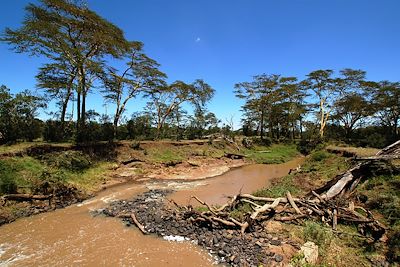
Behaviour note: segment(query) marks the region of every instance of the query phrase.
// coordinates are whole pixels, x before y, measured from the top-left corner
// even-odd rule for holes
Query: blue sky
[[[367,71],[368,79],[399,81],[400,67],[400,0],[332,0],[328,1],[316,0],[253,0],[249,1],[239,0],[134,0],[89,0],[89,7],[124,30],[127,38],[144,42],[146,54],[160,62],[170,81],[179,80],[190,82],[197,78],[202,78],[216,90],[216,95],[208,107],[223,121],[232,116],[237,123],[240,119],[240,102],[233,94],[234,83],[250,80],[253,75],[264,73],[303,77],[312,70],[325,69],[359,68]],[[4,44],[0,44],[0,84],[5,84],[14,92],[26,89],[35,89],[35,75],[38,68],[45,60],[14,53]],[[0,12],[0,29],[7,27],[15,28],[19,26],[24,16],[24,6],[31,1],[19,0],[4,0]],[[100,95],[93,95],[89,101],[89,108],[93,108],[101,113],[105,111]],[[130,103],[127,114],[140,110],[144,102],[138,98]]]

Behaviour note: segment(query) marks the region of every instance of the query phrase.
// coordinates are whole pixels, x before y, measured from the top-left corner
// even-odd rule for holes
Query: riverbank
[[[211,142],[206,140],[176,142],[172,141],[122,142],[111,144],[105,143],[83,146],[76,146],[69,144],[22,144],[0,148],[0,194],[3,192],[0,210],[0,225],[19,218],[64,207],[91,197],[99,191],[114,185],[127,182],[133,182],[140,183],[151,180],[191,180],[204,179],[220,175],[234,168],[260,161],[271,162],[281,162],[289,160],[297,155],[295,146],[275,145],[268,147],[256,146],[251,149],[245,149],[246,156],[234,146],[221,140]],[[11,194],[25,194],[25,199],[6,198]],[[33,195],[47,196],[44,201],[32,198]]]
[[[374,240],[368,233],[362,232],[357,223],[340,222],[335,230],[321,220],[304,219],[286,223],[272,220],[253,225],[252,229],[244,234],[230,221],[221,221],[217,218],[211,219],[212,212],[205,217],[199,214],[208,209],[204,207],[190,208],[201,204],[189,201],[193,195],[210,205],[214,205],[214,210],[223,204],[212,189],[213,185],[191,189],[182,202],[178,196],[185,190],[174,193],[159,191],[151,191],[135,198],[116,202],[100,212],[109,216],[121,217],[127,225],[143,226],[143,230],[163,238],[175,240],[192,240],[210,252],[222,263],[228,263],[235,266],[248,265],[286,266],[290,264],[294,266],[388,266],[399,262],[398,227],[399,220],[396,212],[400,210],[398,190],[391,190],[398,187],[400,175],[394,172],[391,174],[375,176],[372,172],[372,177],[359,186],[351,199],[359,212],[371,210],[373,218],[378,218],[388,232],[378,240]],[[312,152],[301,167],[290,174],[275,178],[270,185],[255,192],[254,196],[272,198],[285,196],[288,191],[295,197],[300,197],[323,185],[338,174],[347,170],[353,164],[347,157],[323,150]],[[239,218],[242,222],[251,211],[250,205],[241,205],[231,212],[228,217]],[[304,252],[299,249],[311,241],[315,256],[312,265],[307,265]],[[131,219],[130,214],[137,215],[136,222]],[[155,205],[159,213],[151,212]],[[227,188],[219,186],[220,193]],[[173,202],[161,202],[165,198]],[[177,207],[170,203],[177,203],[181,206]],[[233,195],[230,191],[230,197],[242,190],[238,190]],[[192,221],[197,215],[198,221]],[[275,211],[281,213],[284,209]]]

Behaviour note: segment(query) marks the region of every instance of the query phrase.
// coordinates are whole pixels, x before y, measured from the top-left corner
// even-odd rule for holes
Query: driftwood
[[[400,158],[400,140],[386,147],[381,150],[373,157],[361,158],[361,162],[357,164],[353,167],[344,173],[335,177],[335,178],[327,183],[323,186],[313,191],[320,195],[322,199],[327,199],[325,200],[333,199],[338,196],[345,197],[349,197],[350,195],[361,181],[368,178],[372,176],[371,170],[375,170],[375,174],[380,171],[383,172],[389,172],[396,168],[392,166],[390,161],[394,159]],[[384,167],[380,166],[377,161],[382,163]],[[355,158],[356,160],[360,160],[359,158]]]
[[[376,160],[380,159],[384,164],[390,164],[387,160],[397,158],[400,154],[400,140],[392,145],[383,149],[372,159],[366,160],[359,163],[344,173],[336,177],[320,188],[314,190],[309,194],[301,198],[293,198],[289,191],[286,193],[286,197],[281,197],[275,198],[255,196],[250,194],[239,194],[234,196],[226,203],[219,208],[214,207],[194,196],[191,197],[196,200],[202,205],[206,207],[208,211],[200,212],[195,210],[190,206],[184,208],[186,217],[194,223],[205,223],[210,226],[214,226],[234,228],[239,228],[243,234],[246,231],[251,231],[251,225],[267,220],[274,220],[282,222],[290,222],[308,218],[319,220],[332,227],[335,232],[339,223],[358,224],[361,233],[365,235],[369,234],[374,240],[380,239],[385,232],[386,228],[378,221],[373,216],[371,212],[361,207],[354,206],[354,202],[348,200],[348,198],[362,180],[371,176],[383,166],[376,165]],[[242,203],[246,203],[252,208],[252,212],[248,212],[241,221],[230,214]],[[364,215],[357,212],[358,209],[363,210]]]
[[[145,229],[145,228],[137,219],[134,213],[130,214],[130,217],[135,224],[140,230],[143,234],[148,234],[148,233]]]
[[[53,195],[41,195],[23,194],[8,194],[1,197],[5,200],[22,201],[43,200],[47,200],[53,197]]]
[[[246,157],[246,155],[234,153],[226,153],[225,152],[224,157],[234,159],[242,159]]]
[[[130,219],[139,229],[143,234],[148,234],[148,233],[145,228],[137,219],[134,213],[121,213],[115,216],[118,218],[121,218]]]
[[[259,197],[248,194],[240,194],[235,196],[227,203],[220,208],[216,208],[194,196],[192,197],[208,209],[203,212],[196,211],[190,206],[185,208],[185,217],[189,218],[194,223],[205,223],[211,226],[215,226],[231,228],[239,228],[242,233],[249,230],[251,225],[267,220],[274,220],[282,222],[287,222],[296,221],[307,218],[319,220],[331,226],[336,232],[338,223],[345,223],[358,224],[365,234],[369,233],[377,241],[385,232],[385,227],[376,220],[369,211],[365,210],[367,214],[367,217],[347,207],[338,207],[337,201],[324,199],[322,201],[317,198],[313,199],[307,198],[293,198],[289,192],[286,193],[287,197],[269,198]],[[232,217],[231,212],[241,203],[248,203],[254,211],[245,214],[242,221]]]

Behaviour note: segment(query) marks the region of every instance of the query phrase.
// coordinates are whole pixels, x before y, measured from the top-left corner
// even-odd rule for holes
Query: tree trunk
[[[264,111],[263,107],[261,111],[260,126],[260,137],[262,141],[264,138]]]
[[[117,138],[117,130],[118,126],[119,116],[116,114],[114,118],[113,127],[113,139],[116,140]]]

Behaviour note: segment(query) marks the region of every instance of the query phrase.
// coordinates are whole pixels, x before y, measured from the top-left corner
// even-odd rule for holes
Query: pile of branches
[[[216,227],[239,228],[243,234],[247,231],[251,231],[256,228],[255,226],[266,220],[274,220],[282,222],[295,222],[300,223],[300,220],[307,218],[321,221],[330,226],[336,231],[338,223],[349,224],[358,224],[361,235],[372,237],[375,241],[381,238],[385,232],[386,227],[376,220],[370,211],[360,206],[356,206],[352,200],[352,196],[357,185],[367,179],[375,175],[386,173],[391,173],[399,171],[396,167],[391,164],[391,160],[399,158],[400,153],[400,141],[397,142],[379,151],[376,156],[362,159],[358,159],[360,162],[344,173],[339,175],[321,187],[300,198],[293,198],[289,191],[285,196],[277,198],[261,197],[248,194],[239,194],[234,196],[224,205],[220,207],[214,207],[194,196],[191,197],[206,207],[206,211],[201,212],[195,209],[191,206],[181,207],[184,211],[185,218],[193,223],[206,224],[211,227],[216,226]],[[241,220],[236,219],[231,213],[243,204],[247,204],[251,206],[252,211],[245,214]]]

